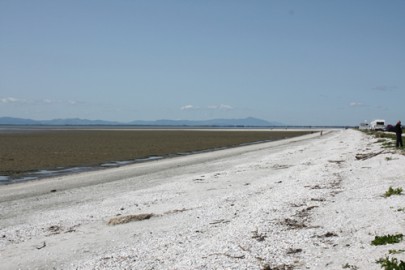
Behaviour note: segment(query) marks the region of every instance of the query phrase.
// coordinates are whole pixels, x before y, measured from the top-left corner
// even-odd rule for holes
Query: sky
[[[405,117],[405,0],[300,0],[294,1],[284,0],[107,0],[0,0],[0,117],[5,116],[45,120],[59,118],[79,118],[119,121],[171,119],[198,120],[253,117],[290,125],[356,125],[362,122],[381,118],[392,124]]]

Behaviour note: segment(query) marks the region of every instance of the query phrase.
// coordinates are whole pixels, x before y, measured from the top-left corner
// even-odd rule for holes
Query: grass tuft
[[[405,270],[405,262],[401,260],[399,262],[397,258],[391,258],[387,257],[385,258],[381,258],[375,262],[379,264],[380,264],[383,269],[386,270]]]
[[[405,250],[402,249],[398,250],[392,249],[394,250],[389,250],[389,254],[397,254],[404,253],[405,251]]]
[[[391,196],[392,195],[400,195],[402,193],[403,189],[401,188],[397,188],[395,189],[390,186],[388,190],[385,192],[384,197],[386,197],[386,198]]]
[[[403,240],[403,234],[389,235],[390,234],[383,236],[375,236],[375,239],[370,243],[373,245],[380,245],[393,244],[398,243]]]

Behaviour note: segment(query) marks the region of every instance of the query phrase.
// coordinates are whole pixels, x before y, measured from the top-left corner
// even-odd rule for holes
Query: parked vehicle
[[[386,126],[385,131],[390,132],[395,132],[395,127],[394,126],[389,124],[389,125]]]
[[[359,128],[361,130],[365,130],[369,129],[369,124],[367,123],[360,123]]]
[[[379,130],[384,131],[385,129],[385,120],[377,119],[379,120],[375,120],[371,122],[370,123],[370,130]]]

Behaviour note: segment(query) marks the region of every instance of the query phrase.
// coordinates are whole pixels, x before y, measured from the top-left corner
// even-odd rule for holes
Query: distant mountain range
[[[37,125],[62,126],[101,125],[122,125],[145,126],[212,126],[235,127],[241,126],[242,127],[253,127],[276,126],[283,126],[283,124],[278,122],[271,122],[264,120],[251,117],[240,119],[216,119],[196,121],[188,120],[169,120],[165,119],[152,121],[145,121],[139,120],[128,122],[119,122],[99,120],[92,120],[75,118],[46,120],[37,120],[8,117],[0,117],[0,125]]]

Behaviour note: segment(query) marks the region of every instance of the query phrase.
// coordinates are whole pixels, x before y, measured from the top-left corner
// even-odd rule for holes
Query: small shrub
[[[382,245],[399,243],[403,238],[403,234],[389,235],[390,234],[383,236],[375,236],[375,239],[370,243],[373,245]]]
[[[387,257],[385,258],[381,258],[375,262],[379,264],[380,264],[383,269],[386,270],[405,270],[405,262],[401,260],[399,262],[397,258],[391,258]]]
[[[395,189],[391,187],[389,187],[388,191],[385,192],[384,197],[390,197],[392,195],[400,195],[402,193],[403,189],[401,188],[397,188]]]

